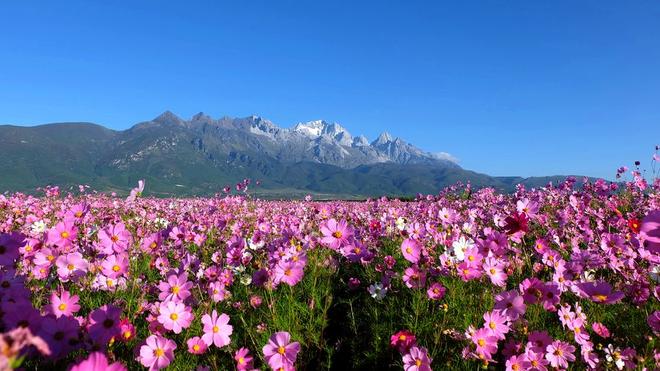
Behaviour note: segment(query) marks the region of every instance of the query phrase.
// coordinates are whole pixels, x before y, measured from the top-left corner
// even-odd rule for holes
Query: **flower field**
[[[640,178],[627,183],[583,182],[568,178],[564,183],[507,194],[458,186],[410,201],[379,199],[361,202],[263,201],[241,195],[210,198],[166,199],[142,197],[143,184],[126,199],[87,191],[66,194],[50,187],[42,198],[17,193],[0,197],[0,324],[4,333],[0,340],[0,369],[19,367],[42,370],[237,369],[427,370],[488,368],[514,370],[579,369],[654,369],[660,366],[660,285],[660,182],[649,185]]]

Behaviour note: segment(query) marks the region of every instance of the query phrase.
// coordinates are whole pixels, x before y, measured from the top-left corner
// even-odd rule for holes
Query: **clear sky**
[[[654,145],[660,144],[660,1],[529,1],[287,1],[283,0],[245,1],[39,1],[0,1],[0,122],[25,125],[63,121],[92,121],[119,130],[151,118],[168,109],[185,118],[202,111],[215,117],[260,115],[286,127],[301,121],[323,119],[341,123],[355,135],[364,133],[371,141],[384,129],[430,152],[448,152],[460,159],[462,167],[494,175],[525,175],[580,174],[612,178],[616,167],[639,160],[648,165]]]

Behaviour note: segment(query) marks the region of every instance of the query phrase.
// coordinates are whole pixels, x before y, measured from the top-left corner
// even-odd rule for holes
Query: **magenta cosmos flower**
[[[181,333],[182,329],[188,328],[192,322],[193,316],[190,309],[184,304],[180,302],[176,303],[176,302],[169,301],[160,306],[158,320],[167,330],[171,330],[177,334]]]
[[[249,350],[244,347],[235,352],[234,358],[236,362],[236,369],[240,371],[253,369],[253,357],[249,354]]]
[[[274,370],[282,368],[286,369],[290,368],[294,365],[297,355],[300,350],[300,344],[297,342],[290,343],[290,334],[287,332],[277,332],[272,335],[267,343],[262,349],[266,360],[270,367]]]
[[[660,253],[660,210],[655,210],[650,212],[647,216],[643,218],[642,223],[640,230],[640,237],[645,245],[651,252],[656,253]]]
[[[493,336],[491,330],[485,328],[481,328],[474,332],[471,338],[476,347],[476,353],[489,357],[491,355],[497,352],[497,337]]]
[[[296,285],[303,277],[303,265],[297,262],[289,261],[280,261],[276,267],[274,280],[276,284],[277,283],[283,282],[290,286]]]
[[[398,350],[401,354],[408,352],[410,348],[416,345],[416,337],[413,333],[408,330],[401,330],[392,335],[390,339],[390,345]]]
[[[162,291],[159,295],[159,300],[164,301],[176,301],[174,302],[182,301],[191,296],[190,289],[194,285],[187,280],[185,273],[178,276],[175,274],[169,275],[166,282],[161,281],[157,287]]]
[[[76,226],[71,222],[60,222],[53,228],[48,231],[47,240],[48,244],[57,246],[65,250],[72,246],[73,242],[76,238],[78,230]]]
[[[56,261],[57,272],[58,276],[62,282],[66,282],[71,279],[75,279],[83,275],[87,272],[89,264],[83,257],[81,253],[77,252],[73,252],[68,254],[59,256]]]
[[[320,227],[321,232],[323,235],[321,242],[333,249],[338,250],[341,246],[350,242],[350,240],[353,236],[353,230],[350,228],[345,220],[338,222],[334,219],[330,219],[325,224]]]
[[[114,255],[110,255],[104,259],[101,265],[102,273],[107,277],[115,279],[126,273],[128,270],[129,262],[127,256],[123,254],[118,254]]]
[[[492,312],[486,312],[483,317],[484,321],[484,328],[488,330],[492,336],[494,336],[499,339],[505,339],[505,334],[509,332],[509,327],[507,323],[507,318],[498,311],[494,311]]]
[[[568,368],[568,362],[572,362],[575,361],[575,357],[572,353],[575,351],[575,347],[567,343],[560,341],[556,340],[551,344],[547,346],[545,358],[549,361],[551,366],[557,368]]]
[[[439,300],[443,298],[446,292],[446,288],[442,286],[443,285],[437,282],[432,284],[431,285],[427,291],[427,293],[428,297],[432,300]]]
[[[583,297],[588,298],[597,303],[610,304],[620,301],[625,295],[623,292],[619,291],[614,292],[610,284],[604,281],[599,281],[597,282],[583,282],[576,284],[577,287]]]
[[[146,340],[145,344],[140,347],[139,360],[142,365],[149,368],[150,371],[157,370],[167,367],[174,358],[174,351],[177,347],[175,342],[169,339],[156,335],[151,335]]]
[[[219,317],[215,309],[210,315],[206,314],[202,317],[202,321],[204,334],[201,339],[209,346],[213,344],[219,347],[227,346],[231,341],[230,336],[233,332],[233,327],[227,323],[229,323],[229,316],[223,312]]]
[[[85,360],[72,367],[70,371],[98,371],[102,370],[107,371],[125,371],[128,369],[119,362],[111,363],[113,364],[108,363],[108,359],[103,353],[99,352],[94,352]]]
[[[401,249],[404,258],[412,263],[416,263],[419,261],[421,254],[421,245],[417,241],[413,239],[407,238],[402,242]]]
[[[110,254],[114,252],[121,253],[127,250],[131,242],[131,233],[126,229],[125,224],[121,222],[115,225],[111,225],[103,229],[98,232],[99,244],[99,250],[106,254]]]
[[[117,362],[110,364],[108,360],[104,354],[100,352],[95,352],[90,354],[88,358],[81,362],[73,366],[70,371],[126,371],[127,369],[124,365],[119,362]]]
[[[428,356],[428,352],[426,348],[414,346],[410,349],[409,353],[403,356],[404,368],[405,371],[432,371],[430,366],[432,359]]]
[[[50,312],[54,314],[58,318],[64,316],[72,316],[80,309],[80,305],[78,305],[79,299],[78,295],[70,295],[69,291],[63,290],[59,297],[54,291],[51,295],[50,300]]]

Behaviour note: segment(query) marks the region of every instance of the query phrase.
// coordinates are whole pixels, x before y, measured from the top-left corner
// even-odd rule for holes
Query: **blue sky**
[[[384,129],[430,152],[448,152],[459,158],[462,167],[494,175],[523,175],[580,174],[612,178],[616,167],[639,160],[647,166],[654,146],[660,142],[660,2],[652,1],[250,1],[1,1],[0,5],[0,123],[29,124],[63,121],[92,121],[120,130],[169,110],[187,118],[200,111],[215,116],[261,115],[283,126],[316,119],[340,122],[354,134],[365,134],[372,140]]]

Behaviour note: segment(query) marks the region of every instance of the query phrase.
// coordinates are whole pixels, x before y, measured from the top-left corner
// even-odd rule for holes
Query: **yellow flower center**
[[[61,303],[58,307],[58,308],[60,311],[64,311],[66,309],[67,305],[65,303]]]
[[[155,348],[154,354],[156,357],[160,357],[164,356],[165,353],[163,349],[161,348],[157,348],[156,350]]]
[[[407,336],[402,334],[402,335],[399,336],[399,340],[404,341],[407,339]]]
[[[71,271],[75,269],[73,268],[75,268],[73,264],[68,264],[67,267],[67,269]]]
[[[177,294],[180,292],[180,287],[177,285],[176,285],[171,288],[172,293]]]
[[[286,269],[288,270],[285,270],[284,274],[287,276],[290,276],[292,272],[290,269]]]
[[[111,238],[112,242],[117,242],[119,239],[120,238],[116,235],[113,235]]]
[[[278,349],[278,353],[282,355],[285,354],[285,348],[282,346],[281,345]]]
[[[341,238],[342,236],[342,232],[340,231],[336,231],[331,235],[336,238]]]
[[[607,300],[607,296],[606,295],[598,294],[593,296],[594,300],[599,302],[603,302]]]
[[[476,258],[472,255],[469,255],[468,258],[469,261],[474,261],[475,259]]]
[[[238,359],[238,363],[240,364],[244,364],[245,362],[245,361],[244,357],[239,357]]]
[[[410,254],[412,253],[412,249],[409,247],[407,247],[406,250],[407,253]]]
[[[497,327],[495,322],[491,321],[489,324],[489,328],[493,330]]]
[[[178,315],[176,313],[172,313],[170,316],[170,318],[171,320],[176,321],[178,319]]]
[[[478,339],[477,344],[481,347],[483,347],[485,344],[485,340],[483,339]]]
[[[112,268],[113,271],[115,272],[119,272],[121,268],[119,265],[115,264]]]
[[[420,359],[416,359],[415,364],[418,367],[422,365],[422,360]]]
[[[74,217],[80,218],[82,216],[82,212],[80,211],[76,212],[74,215],[76,216]]]
[[[152,249],[155,249],[157,246],[156,242],[152,242],[150,245],[151,250]]]
[[[495,274],[496,272],[497,271],[493,268],[492,268],[488,271],[492,274]]]
[[[127,330],[123,332],[123,336],[125,339],[129,339],[132,335],[132,332],[129,330]]]
[[[212,330],[214,334],[215,333],[218,333],[219,331],[219,327],[217,326],[213,326]]]
[[[70,235],[68,232],[64,231],[62,232],[61,233],[61,238],[66,239],[68,239]]]
[[[55,258],[53,255],[48,255],[47,258],[48,261],[52,262]]]
[[[198,344],[194,344],[196,345],[193,345],[193,349],[194,351],[198,351],[200,350],[200,346]]]

